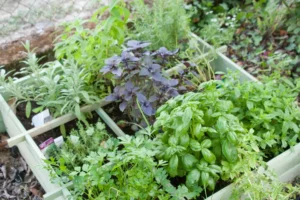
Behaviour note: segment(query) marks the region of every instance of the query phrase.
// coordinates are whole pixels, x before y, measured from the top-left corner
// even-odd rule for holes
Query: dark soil
[[[30,130],[31,129],[35,127],[30,123],[32,123],[31,120],[34,115],[36,115],[36,113],[31,112],[30,116],[29,117],[28,119],[26,116],[26,102],[25,102],[18,104],[18,105],[16,109],[17,116],[21,123],[22,123],[26,130]],[[32,109],[37,108],[38,106],[35,102],[31,102]]]
[[[204,190],[202,191],[200,196],[195,199],[199,200],[203,200],[212,195],[216,192],[224,188],[230,184],[231,184],[231,182],[220,180],[219,181],[218,180],[214,191],[210,191],[208,190],[207,189],[206,194],[205,196],[205,192]],[[173,186],[177,187],[182,184],[185,184],[186,178],[184,177],[173,177],[175,178],[170,178],[171,182]]]
[[[45,192],[44,191],[32,173],[25,161],[21,156],[19,152],[17,147],[14,147],[10,149],[8,148],[0,149],[0,199],[3,200],[9,199],[12,200],[26,199],[31,200],[41,200],[42,196]]]
[[[135,133],[135,131],[130,127],[134,124],[130,123],[131,122],[133,121],[127,117],[126,113],[122,113],[119,109],[119,104],[117,103],[112,103],[108,105],[103,107],[103,109],[112,119],[123,131],[126,134],[130,135],[134,135]]]

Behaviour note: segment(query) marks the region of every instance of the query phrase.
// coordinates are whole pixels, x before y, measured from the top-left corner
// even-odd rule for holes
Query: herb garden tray
[[[0,88],[0,107],[2,118],[0,115],[0,131],[5,132],[5,131],[9,134],[10,138],[7,142],[10,147],[16,145],[17,145],[22,155],[38,180],[46,192],[44,196],[44,200],[62,199],[66,199],[69,193],[67,188],[71,186],[71,184],[60,186],[54,184],[50,182],[50,173],[42,166],[46,166],[44,162],[45,157],[32,138],[53,129],[76,118],[75,114],[69,114],[61,116],[37,128],[26,130],[20,121],[11,109],[7,103],[7,95],[2,92]],[[230,70],[239,72],[240,81],[257,81],[257,80],[229,59],[218,50],[215,50],[209,45],[197,36],[193,34],[190,35],[197,40],[202,51],[206,53],[215,55],[215,59],[210,64],[215,71],[221,71],[225,73]],[[85,112],[96,111],[105,123],[115,132],[117,136],[122,136],[124,133],[108,115],[100,108],[110,103],[103,100],[97,104],[85,106],[81,108],[81,112]],[[18,84],[21,84],[25,82],[30,81],[30,77],[25,77],[18,80]],[[284,156],[280,155],[280,157],[276,158],[269,162],[270,164],[283,157],[287,157],[285,151]],[[300,150],[299,145],[294,149]],[[215,195],[212,197],[218,200]],[[291,176],[286,173],[285,172],[286,176]],[[294,159],[288,158],[292,161]],[[286,164],[284,161],[282,164]],[[299,171],[299,165],[297,169]],[[178,68],[178,66],[174,69]]]

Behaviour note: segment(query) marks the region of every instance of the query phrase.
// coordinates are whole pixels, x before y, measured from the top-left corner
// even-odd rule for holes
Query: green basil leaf
[[[193,151],[198,152],[196,151],[201,151],[202,148],[201,147],[200,143],[194,139],[190,139],[190,147]]]
[[[200,178],[200,172],[196,169],[192,169],[194,170],[191,170],[188,174],[186,178],[186,185],[189,187],[193,187],[194,185],[198,185],[198,182]]]
[[[221,134],[226,132],[228,131],[228,127],[226,119],[223,117],[219,117],[216,124],[217,131],[221,133]]]
[[[172,146],[174,146],[178,144],[178,137],[177,137],[173,135],[171,136],[170,137],[168,141],[168,144]]]
[[[189,171],[194,167],[195,163],[197,163],[198,160],[194,155],[190,154],[186,153],[188,154],[184,154],[182,157],[182,163],[185,170]]]
[[[208,186],[209,190],[213,191],[215,189],[216,181],[211,177],[209,177],[208,182]]]
[[[230,142],[226,140],[225,139],[222,143],[222,152],[225,157],[229,162],[233,163],[237,161],[238,159],[238,153],[236,147]]]
[[[178,161],[178,157],[177,155],[173,155],[170,160],[169,165],[169,173],[171,177],[173,177],[177,175]]]
[[[182,146],[187,148],[189,145],[190,138],[188,134],[184,134],[180,136],[179,140],[179,144]]]
[[[160,136],[161,141],[165,142],[163,143],[168,143],[168,138],[169,140],[170,136],[167,132],[164,132],[163,135]]]
[[[215,162],[216,160],[216,158],[214,154],[209,150],[205,148],[201,150],[201,154],[202,152],[203,157],[207,162],[211,164]]]
[[[217,159],[221,159],[222,155],[222,150],[221,143],[219,139],[216,139],[212,140],[212,146],[211,150],[214,155],[215,155]]]
[[[161,106],[157,109],[156,114],[156,116],[158,116],[162,113],[161,112],[168,110],[168,106],[169,108],[168,104],[165,104]]]
[[[220,138],[220,133],[218,132],[213,128],[207,127],[207,132],[206,132],[208,136],[210,136],[212,138]]]
[[[182,116],[183,125],[188,126],[192,118],[193,114],[193,113],[190,107],[187,107],[184,112],[183,117]]]
[[[164,160],[170,160],[171,156],[175,155],[174,154],[173,149],[172,151],[173,147],[168,147],[164,152]]]
[[[236,133],[231,131],[227,133],[227,137],[228,141],[232,142],[231,143],[236,145],[238,143],[238,139]]]
[[[222,172],[222,168],[220,166],[216,165],[210,165],[209,168],[210,168],[210,172],[212,175],[216,175],[216,179],[218,177],[217,174],[220,174]]]
[[[202,125],[199,123],[195,124],[193,126],[193,135],[196,136],[197,139],[201,139],[204,134],[201,130],[202,129]]]
[[[209,177],[209,173],[205,172],[201,172],[201,179],[202,185],[206,187],[208,185]]]
[[[212,143],[213,142],[209,139],[206,139],[201,142],[201,147],[203,148],[207,148],[211,147]]]

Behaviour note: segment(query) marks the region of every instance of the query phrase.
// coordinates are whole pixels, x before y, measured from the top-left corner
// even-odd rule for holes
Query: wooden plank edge
[[[56,199],[54,200],[66,199],[61,197],[67,197],[72,194],[67,190],[73,186],[73,184],[74,183],[70,182],[66,184],[57,189],[47,193],[43,195],[44,200],[53,200]]]
[[[97,108],[96,111],[97,113],[102,119],[114,132],[118,137],[122,137],[126,135],[117,125],[107,114],[102,108]]]
[[[76,119],[76,115],[74,114],[69,113],[69,114],[64,115],[48,122],[45,124],[39,127],[34,128],[24,132],[21,134],[14,137],[10,138],[7,140],[9,148],[25,140],[25,136],[28,135],[32,136],[30,137],[35,137],[41,134],[68,122],[72,120]],[[82,111],[83,113],[92,111],[99,107],[105,106],[106,105],[110,103],[104,100],[102,100],[98,103],[94,104],[85,106],[80,109],[81,113]]]

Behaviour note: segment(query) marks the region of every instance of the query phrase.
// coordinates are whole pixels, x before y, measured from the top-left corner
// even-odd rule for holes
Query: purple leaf
[[[121,56],[122,62],[126,62],[124,63],[130,62],[134,62],[139,61],[139,58],[136,57],[131,54],[131,53],[125,51],[123,52],[122,52]]]
[[[106,97],[106,101],[114,101],[118,100],[117,96],[116,95],[112,93],[111,95],[110,93],[110,95]]]
[[[142,109],[142,110],[147,116],[151,116],[151,115],[155,114],[154,108],[153,110],[151,103],[149,102],[151,101],[148,101],[144,95],[140,93],[137,93],[138,100]]]
[[[114,92],[108,96],[106,98],[107,101],[117,101],[122,99],[122,95],[124,94],[124,88],[123,88],[119,86],[118,86],[114,88]]]
[[[101,73],[102,71],[104,75],[105,74],[111,70],[111,66],[105,65],[107,66],[104,66],[100,71]]]
[[[168,94],[173,97],[176,97],[178,94],[179,96],[179,94],[175,88],[171,88],[168,90]]]
[[[163,77],[162,76],[159,72],[154,72],[156,73],[152,74],[152,78],[157,81],[161,81]]]
[[[150,75],[150,74],[147,68],[142,68],[139,74],[141,76],[146,76]]]
[[[170,51],[165,48],[166,47],[161,47],[161,48],[153,53],[151,54],[154,55],[160,55],[162,57],[172,56],[176,54],[179,50],[179,49],[174,50],[176,51]]]
[[[152,95],[154,96],[149,97],[149,102],[154,102],[158,100],[158,97],[156,95]]]
[[[113,57],[106,59],[105,62],[106,65],[99,71],[104,73],[104,74],[110,71],[114,74],[120,76],[121,76],[122,72],[122,70],[117,66],[119,65],[121,61],[120,57],[117,56],[113,56]]]
[[[191,81],[187,80],[184,81],[186,85],[193,86],[193,83]]]
[[[139,102],[145,102],[147,100],[145,96],[143,94],[139,93],[135,94],[137,95]]]
[[[123,71],[121,68],[116,68],[112,70],[112,73],[117,76],[121,76]]]
[[[149,66],[150,70],[155,71],[159,71],[161,66],[157,64],[151,64],[153,65]]]
[[[118,56],[114,56],[105,60],[105,64],[110,66],[115,65],[115,66],[119,64],[120,64],[121,60],[122,59]]]
[[[125,86],[126,90],[131,90],[135,87],[134,86],[131,81],[127,81],[129,82],[126,82]]]
[[[125,101],[124,101],[119,105],[119,108],[123,113],[124,111],[125,110],[127,106],[127,102]]]
[[[128,81],[125,85],[125,93],[124,91],[125,97],[124,96],[125,100],[129,101],[135,94],[139,88],[134,86],[132,83],[133,82]]]
[[[144,104],[141,106],[143,111],[147,116],[151,116],[155,114],[153,109],[151,105],[150,106],[150,102],[149,104]]]
[[[170,86],[176,86],[178,84],[178,80],[176,79],[170,79],[172,80],[168,80],[167,84]]]
[[[134,50],[144,48],[150,45],[152,43],[147,42],[143,42],[135,40],[131,40],[127,42],[127,46],[129,47],[128,50]]]

